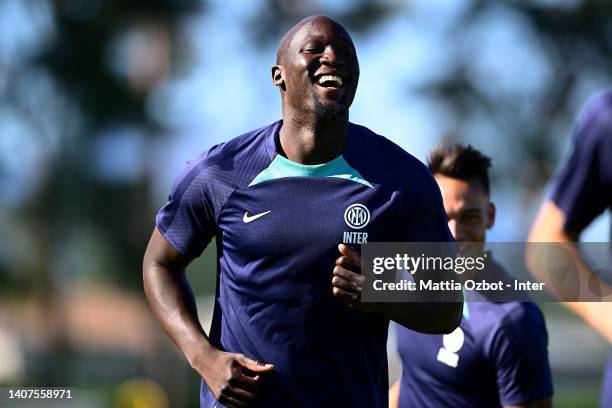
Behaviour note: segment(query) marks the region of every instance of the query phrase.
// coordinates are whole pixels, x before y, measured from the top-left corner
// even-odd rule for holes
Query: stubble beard
[[[347,113],[348,107],[346,104],[338,102],[332,102],[324,103],[319,96],[320,95],[313,95],[314,99],[314,111],[317,118],[319,120],[326,122],[332,121],[339,118]]]

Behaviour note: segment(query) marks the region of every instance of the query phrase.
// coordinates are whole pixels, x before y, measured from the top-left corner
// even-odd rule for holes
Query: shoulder
[[[515,330],[521,331],[540,327],[544,327],[545,321],[542,313],[539,307],[535,303],[529,302],[509,302],[501,304],[504,310],[500,324],[502,326],[508,326]]]
[[[253,156],[258,156],[267,155],[266,137],[278,127],[279,121],[275,123],[256,129],[240,135],[220,144],[214,146],[208,150],[202,153],[196,158],[202,165],[209,166],[221,166],[227,168],[227,163],[240,164],[240,160]]]
[[[533,330],[545,329],[545,321],[542,313],[537,305],[531,302],[496,302],[485,301],[481,302],[470,302],[468,307],[473,318],[469,319],[478,323],[478,331],[481,331],[488,342],[495,341],[495,337],[504,336],[520,337]]]
[[[482,351],[487,358],[493,361],[511,361],[517,355],[540,355],[545,356],[548,342],[548,336],[543,315],[536,304],[529,302],[468,302],[470,314],[469,326]]]
[[[609,143],[612,138],[612,89],[608,89],[590,98],[584,106],[578,116],[573,131],[573,140],[576,145],[583,145],[600,144],[606,139]]]
[[[612,113],[612,88],[593,95],[585,104],[579,115],[579,121],[590,119],[609,119],[609,117]]]
[[[188,161],[177,179],[181,183],[192,183],[196,181],[219,182],[233,184],[239,184],[249,179],[250,173],[266,166],[271,160],[266,147],[267,137],[278,126],[278,122],[271,124],[240,135],[210,148]]]
[[[355,134],[352,152],[357,159],[362,163],[366,163],[370,171],[376,173],[383,174],[387,181],[403,187],[409,186],[413,188],[418,187],[429,189],[435,187],[434,191],[437,191],[437,184],[425,164],[398,145],[387,138],[374,132],[366,127],[351,123],[351,131]]]
[[[421,173],[429,173],[425,165],[420,161],[398,145],[385,137],[376,133],[364,126],[351,123],[351,131],[356,134],[360,153],[366,155],[375,155],[385,160],[390,167],[398,168],[411,169]]]
[[[503,303],[493,303],[495,306],[496,322],[490,328],[490,333],[486,347],[494,354],[498,352],[503,352],[511,349],[520,350],[524,350],[528,348],[535,348],[545,349],[547,344],[547,334],[544,317],[537,305],[531,302],[505,302]]]

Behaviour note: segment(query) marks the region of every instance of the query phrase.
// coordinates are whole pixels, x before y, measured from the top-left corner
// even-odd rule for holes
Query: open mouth
[[[336,89],[342,87],[343,81],[341,77],[337,75],[333,75],[325,74],[326,75],[321,75],[316,78],[316,84],[323,87],[328,88]]]

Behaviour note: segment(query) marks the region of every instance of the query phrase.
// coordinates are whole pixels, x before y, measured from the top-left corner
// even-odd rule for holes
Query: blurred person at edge
[[[541,207],[530,231],[529,242],[548,242],[571,243],[578,242],[582,231],[599,215],[612,207],[612,88],[595,96],[585,105],[575,122],[572,134],[572,152],[554,175],[545,200]],[[595,274],[582,254],[573,246],[568,246],[565,254],[575,266],[572,270],[578,272],[577,280],[566,279],[569,285],[579,285],[580,299],[590,298],[591,302],[563,302],[564,305],[577,314],[612,344],[612,288]],[[612,350],[605,371],[600,402],[602,408],[612,408]],[[539,276],[546,271],[538,261],[538,255],[543,255],[543,247],[535,244],[528,247],[527,258],[534,275]],[[598,294],[591,291],[596,285]],[[591,298],[598,295],[599,300]]]
[[[455,331],[446,335],[432,335],[419,333],[397,326],[397,345],[402,365],[401,379],[390,388],[390,407],[484,407],[551,407],[553,389],[548,357],[548,338],[543,315],[537,305],[531,302],[501,301],[490,293],[470,291],[465,294],[462,322]],[[495,224],[495,205],[490,201],[489,170],[491,159],[472,147],[448,141],[430,151],[428,165],[441,190],[449,227],[457,243],[465,243],[466,251],[482,251],[486,237],[486,231]],[[488,254],[485,270],[461,274],[462,280],[475,279],[491,282],[504,278],[508,281],[509,275]],[[523,298],[516,293],[516,299]]]
[[[146,296],[159,321],[202,378],[200,406],[331,407],[386,407],[388,403],[388,377],[386,345],[389,320],[426,333],[449,333],[457,326],[461,317],[461,293],[452,298],[455,302],[406,304],[361,302],[361,293],[365,278],[360,273],[361,258],[355,245],[370,241],[453,241],[444,216],[440,190],[424,165],[389,140],[348,121],[348,110],[356,91],[359,73],[356,51],[348,32],[338,23],[324,16],[304,18],[287,33],[278,47],[277,64],[272,67],[272,80],[281,92],[283,119],[214,147],[190,162],[174,184],[169,202],[160,210],[144,260],[143,273]],[[198,322],[194,298],[183,271],[192,259],[199,256],[212,238],[216,238],[218,254],[217,286],[212,327],[208,336]]]

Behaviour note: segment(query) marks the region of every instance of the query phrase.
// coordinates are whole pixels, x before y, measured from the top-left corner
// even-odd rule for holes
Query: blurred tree
[[[67,246],[67,240],[83,235],[74,231],[80,229],[94,231],[93,255],[112,257],[108,260],[99,260],[101,266],[95,267],[95,257],[76,266],[82,268],[77,275],[90,275],[93,271],[86,268],[104,269],[97,274],[131,288],[140,287],[140,261],[152,223],[153,211],[148,200],[150,180],[145,170],[139,178],[107,181],[100,178],[92,164],[99,139],[106,136],[105,128],[124,123],[140,128],[139,137],[154,137],[161,129],[148,115],[145,108],[146,96],[167,76],[182,69],[189,63],[181,30],[184,18],[203,9],[204,3],[198,0],[114,0],[78,1],[58,0],[50,3],[52,14],[52,33],[45,46],[27,60],[21,69],[12,70],[10,84],[26,83],[34,72],[42,72],[54,89],[48,100],[31,104],[32,95],[40,94],[40,89],[29,89],[25,95],[17,84],[8,88],[8,98],[41,134],[52,131],[60,134],[59,147],[47,164],[41,185],[20,209],[20,216],[34,237],[33,277],[26,273],[23,277],[40,295],[50,296],[58,279],[75,279],[61,270],[70,264],[57,259],[83,248],[78,245]],[[49,121],[39,113],[42,107],[58,115]],[[30,1],[27,6],[34,8],[41,6],[35,1]],[[148,152],[144,150],[138,154],[145,156]]]
[[[133,151],[128,159],[141,167],[136,177],[112,178],[100,176],[98,148],[118,129],[125,127],[137,129],[137,137],[143,139],[154,137],[163,130],[148,114],[145,105],[149,93],[164,79],[189,65],[181,29],[185,18],[203,9],[204,2],[197,0],[63,0],[52,1],[30,0],[15,6],[27,9],[47,22],[46,38],[38,38],[41,45],[0,66],[0,108],[8,107],[30,131],[21,143],[32,143],[31,149],[42,152],[37,163],[34,188],[14,203],[7,219],[15,229],[12,247],[27,252],[16,257],[11,254],[0,258],[7,273],[0,274],[0,290],[4,295],[30,293],[31,297],[19,297],[20,301],[34,300],[44,315],[40,322],[46,348],[29,370],[28,384],[59,385],[79,381],[71,377],[79,356],[67,340],[66,321],[60,299],[75,281],[94,276],[141,292],[141,261],[153,218],[149,191],[151,183],[146,166],[147,149]],[[105,167],[117,166],[107,154]]]
[[[612,76],[612,38],[609,21],[612,16],[612,3],[604,0],[549,1],[471,0],[447,33],[448,48],[453,56],[443,74],[432,79],[421,87],[420,91],[451,112],[447,126],[447,133],[469,138],[474,121],[489,122],[489,136],[499,144],[498,148],[515,160],[504,160],[496,169],[497,176],[509,178],[531,191],[534,196],[538,196],[556,164],[559,154],[579,105],[583,103],[585,89],[592,90],[610,83]],[[492,39],[496,21],[515,21],[526,47],[538,53],[536,62],[542,63],[544,67],[526,64],[515,75],[518,82],[510,87],[499,86],[502,79],[496,73],[480,69],[477,65],[482,58],[481,49]],[[500,49],[496,55],[498,65],[512,65],[513,56]],[[547,74],[536,84],[528,85],[531,71],[544,69]],[[474,27],[478,25],[482,28],[477,36],[473,35]],[[522,167],[517,168],[518,158]]]

